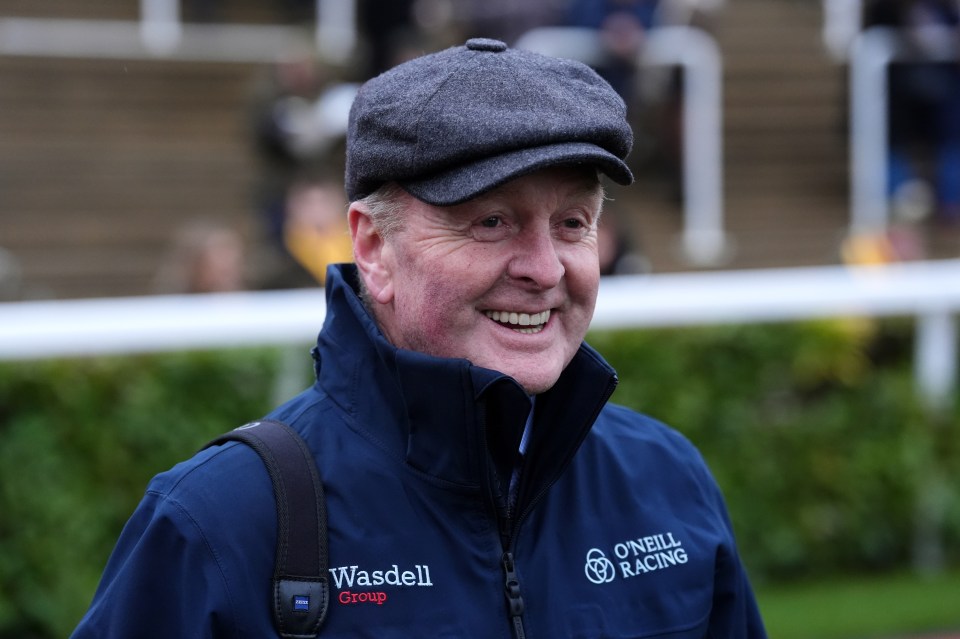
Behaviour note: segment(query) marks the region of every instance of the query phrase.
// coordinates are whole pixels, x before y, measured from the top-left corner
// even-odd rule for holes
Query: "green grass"
[[[757,587],[757,597],[771,639],[865,639],[903,637],[924,633],[955,631],[960,637],[960,571],[936,576],[924,576],[911,574],[883,575],[838,579],[833,581],[785,586]]]

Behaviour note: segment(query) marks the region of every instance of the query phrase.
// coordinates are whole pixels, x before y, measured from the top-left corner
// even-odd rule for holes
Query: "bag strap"
[[[258,453],[270,475],[275,496],[278,528],[273,584],[274,624],[283,639],[312,639],[318,635],[327,613],[329,604],[329,590],[327,536],[327,520],[324,495],[313,456],[299,434],[283,422],[272,420],[260,420],[243,425],[211,441],[204,448],[232,441],[242,442]]]

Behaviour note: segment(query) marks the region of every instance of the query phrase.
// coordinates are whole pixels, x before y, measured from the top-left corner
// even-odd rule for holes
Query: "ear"
[[[367,209],[362,202],[353,202],[348,211],[348,220],[353,244],[354,260],[370,296],[379,303],[389,303],[393,295],[391,248],[374,224]]]

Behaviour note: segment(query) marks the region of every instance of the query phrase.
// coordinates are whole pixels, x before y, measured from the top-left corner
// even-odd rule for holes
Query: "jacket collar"
[[[390,454],[431,477],[457,485],[475,487],[488,468],[491,455],[498,467],[513,459],[532,403],[517,382],[505,374],[472,365],[465,359],[439,358],[395,347],[387,341],[358,296],[358,273],[354,264],[331,266],[326,281],[327,312],[314,354],[318,385],[353,419],[355,428]],[[613,369],[585,343],[552,389],[539,396],[529,445],[527,471],[532,478],[553,481],[573,456],[617,382]]]

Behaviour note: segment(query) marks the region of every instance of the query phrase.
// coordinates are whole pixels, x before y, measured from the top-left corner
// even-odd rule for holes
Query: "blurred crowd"
[[[255,198],[258,215],[258,286],[275,287],[323,284],[325,263],[350,258],[342,194],[343,135],[350,101],[359,83],[421,53],[461,44],[470,37],[498,38],[514,46],[525,34],[542,27],[582,27],[593,31],[602,54],[592,64],[625,99],[637,134],[636,163],[657,152],[672,169],[679,171],[679,81],[675,76],[659,74],[644,78],[636,62],[648,31],[659,26],[682,24],[709,29],[724,0],[406,0],[357,0],[358,49],[345,65],[320,60],[308,53],[293,54],[265,68],[255,84],[250,103],[251,134],[262,170]],[[601,230],[601,265],[604,275],[645,272],[648,266],[630,232],[629,221],[614,199],[607,207]]]
[[[183,273],[184,253],[231,253],[223,241],[213,241],[211,230],[186,229],[184,237],[197,233],[208,241],[177,239],[169,257],[180,268],[165,268],[158,280],[158,290],[207,290],[220,281],[223,288],[276,288],[323,285],[327,263],[351,259],[342,183],[346,116],[355,91],[361,82],[419,54],[457,45],[472,37],[498,38],[513,46],[542,27],[578,27],[590,30],[600,51],[592,51],[589,62],[624,97],[637,138],[631,162],[663,173],[678,186],[681,176],[681,81],[679,69],[640,68],[638,61],[650,29],[684,24],[711,32],[726,0],[370,0],[356,0],[358,47],[347,61],[320,60],[312,51],[295,51],[265,67],[253,83],[249,104],[250,139],[259,161],[259,180],[252,198],[256,215],[246,243],[247,259],[196,257],[189,264],[237,263],[235,277],[192,278]],[[880,263],[925,257],[915,226],[931,218],[941,224],[960,224],[960,65],[954,56],[960,42],[960,2],[956,0],[861,0],[860,29],[884,25],[902,30],[911,61],[891,65],[888,172],[891,226],[880,236],[851,238],[842,249],[843,260],[855,263]],[[602,274],[645,273],[650,269],[628,215],[613,196],[607,205],[600,232]],[[314,2],[285,0],[284,8],[293,18],[309,19]],[[197,0],[192,8],[198,18],[216,18],[215,0]]]
[[[925,258],[926,254],[920,228],[930,221],[934,228],[948,229],[960,227],[960,56],[960,3],[956,0],[866,0],[862,6],[861,29],[888,28],[898,33],[901,50],[888,72],[889,102],[887,106],[888,119],[887,194],[889,201],[889,226],[882,232],[849,238],[843,256],[849,262],[874,264]]]
[[[955,56],[960,46],[960,4],[955,0],[872,0],[866,7],[864,27],[882,26],[900,29],[909,60],[893,64],[890,71],[889,138],[890,146],[888,182],[896,213],[906,217],[931,214],[948,223],[960,223],[960,63]]]

